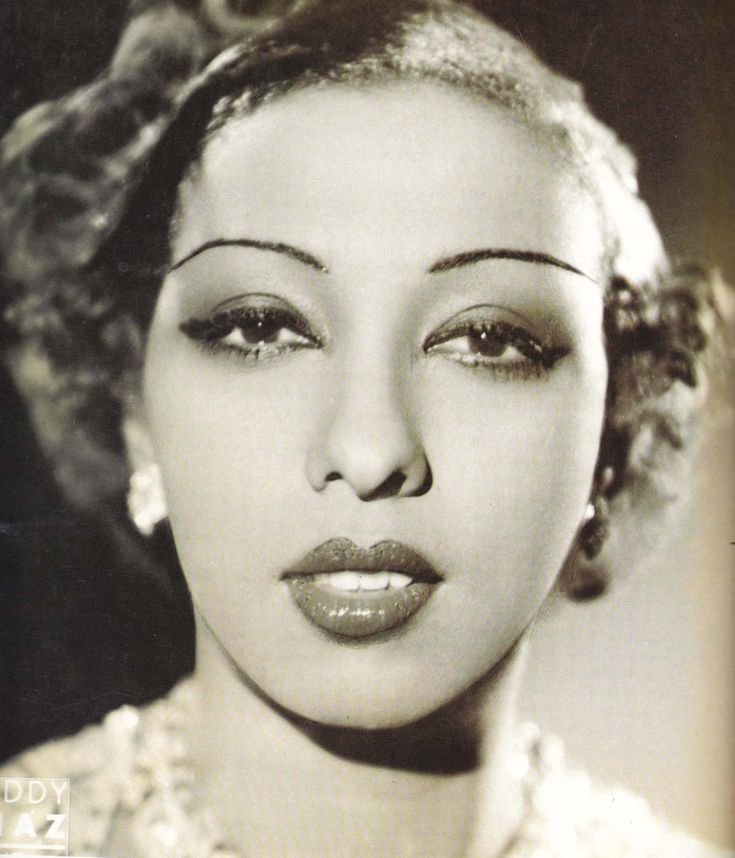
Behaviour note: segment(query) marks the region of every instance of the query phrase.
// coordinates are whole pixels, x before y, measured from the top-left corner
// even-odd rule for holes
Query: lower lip
[[[317,584],[311,575],[288,577],[286,581],[296,605],[311,622],[332,634],[354,639],[364,638],[397,628],[405,623],[423,607],[432,595],[436,585],[428,582],[414,582],[403,588],[390,588],[378,591],[344,592],[328,585]]]

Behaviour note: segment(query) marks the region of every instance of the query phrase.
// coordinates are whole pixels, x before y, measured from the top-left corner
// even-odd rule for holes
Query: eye
[[[423,347],[425,354],[442,356],[469,367],[486,369],[499,374],[522,378],[543,376],[549,372],[557,362],[569,352],[567,348],[543,344],[541,340],[516,320],[515,313],[512,321],[499,315],[498,308],[476,307],[462,312],[445,323],[427,337]]]
[[[179,326],[182,332],[210,352],[229,352],[251,361],[259,361],[279,356],[292,351],[309,348],[319,348],[322,344],[303,315],[286,302],[274,296],[252,295],[246,302],[217,311],[211,317],[190,319]]]

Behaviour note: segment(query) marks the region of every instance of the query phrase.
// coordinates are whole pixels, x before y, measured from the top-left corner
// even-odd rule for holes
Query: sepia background
[[[647,796],[655,808],[701,836],[731,846],[735,840],[735,608],[732,414],[726,376],[714,381],[715,407],[704,432],[689,497],[676,513],[676,525],[645,570],[634,570],[609,596],[593,604],[563,606],[543,622],[536,633],[522,707],[523,713],[564,737],[569,757],[607,781],[620,782]],[[74,729],[125,702],[141,702],[163,692],[192,662],[191,621],[181,589],[122,574],[116,547],[97,525],[65,506],[33,439],[26,414],[7,377],[0,375],[0,759],[27,745]],[[595,112],[628,142],[640,158],[642,195],[650,203],[671,254],[718,266],[730,283],[735,281],[735,2],[731,0],[511,0],[479,3],[553,65],[583,83]],[[0,133],[23,109],[90,80],[105,64],[124,16],[127,0],[4,0],[0,8]]]

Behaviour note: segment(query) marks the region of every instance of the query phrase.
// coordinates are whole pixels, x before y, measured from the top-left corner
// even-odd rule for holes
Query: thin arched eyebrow
[[[536,264],[550,265],[586,278],[592,282],[597,283],[595,279],[581,270],[570,264],[551,255],[539,252],[499,248],[499,249],[488,248],[468,251],[457,254],[438,260],[428,269],[428,273],[438,273],[477,263],[489,259],[504,259]]]
[[[328,273],[327,266],[308,252],[288,244],[277,242],[262,241],[244,238],[238,239],[226,239],[222,238],[207,241],[170,266],[168,271],[173,272],[195,257],[208,250],[219,247],[232,246],[251,248],[283,254],[323,273]]]

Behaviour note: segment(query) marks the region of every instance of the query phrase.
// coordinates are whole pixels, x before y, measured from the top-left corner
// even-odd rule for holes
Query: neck
[[[518,824],[522,806],[520,786],[508,773],[505,763],[513,743],[513,700],[523,658],[517,647],[498,672],[468,693],[465,699],[418,723],[391,730],[347,730],[308,723],[278,708],[240,674],[198,618],[196,683],[205,702],[192,722],[191,748],[201,800],[217,812],[223,834],[248,856],[337,854],[347,856],[402,855],[499,855]]]

